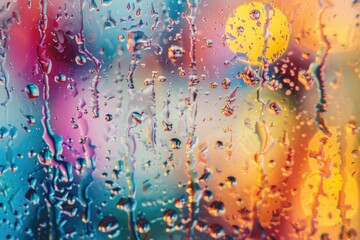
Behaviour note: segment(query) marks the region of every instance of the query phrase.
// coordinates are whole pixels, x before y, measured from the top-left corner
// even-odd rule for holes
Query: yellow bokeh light
[[[257,2],[252,2],[247,4],[239,6],[227,20],[225,31],[227,38],[227,43],[229,47],[233,52],[238,54],[240,59],[252,65],[261,65],[263,57],[265,55],[269,63],[273,62],[283,54],[287,48],[290,35],[290,28],[286,16],[277,8],[268,4]]]

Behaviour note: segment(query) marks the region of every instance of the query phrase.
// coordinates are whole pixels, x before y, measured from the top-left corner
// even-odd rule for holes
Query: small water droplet
[[[81,55],[77,55],[75,59],[76,64],[77,64],[81,66],[85,65],[86,64],[86,60],[85,56]]]
[[[223,80],[221,85],[223,89],[229,89],[231,85],[231,80],[228,78],[224,78],[224,80]]]
[[[132,121],[137,124],[141,124],[142,120],[142,115],[138,112],[133,112],[131,116],[132,117]]]
[[[66,81],[66,77],[65,74],[60,73],[58,74],[54,77],[54,81],[58,83],[64,83]]]
[[[213,46],[213,41],[211,39],[207,39],[206,41],[206,45],[208,48],[212,48]]]
[[[163,216],[163,220],[165,221],[168,226],[173,226],[175,223],[178,217],[178,216],[176,211],[172,209],[169,209],[165,211]]]
[[[277,115],[281,114],[282,110],[280,105],[276,102],[272,102],[271,104],[270,102],[268,109],[270,113]]]
[[[110,121],[114,118],[113,117],[111,114],[106,114],[105,116],[105,120],[109,122]]]
[[[215,239],[218,239],[224,236],[225,234],[223,227],[218,224],[213,224],[208,227],[208,231],[211,237]]]
[[[256,9],[254,9],[250,11],[250,18],[253,20],[258,20],[260,17],[260,11]]]

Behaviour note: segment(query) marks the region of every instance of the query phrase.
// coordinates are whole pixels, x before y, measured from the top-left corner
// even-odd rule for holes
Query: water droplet
[[[360,158],[360,148],[356,148],[358,149],[355,149],[351,152],[352,156],[352,157],[358,159],[356,158]]]
[[[163,52],[163,48],[160,46],[155,46],[154,49],[154,53],[157,55],[161,55]]]
[[[233,176],[228,176],[225,181],[225,184],[229,187],[233,187],[237,185],[237,181],[235,177]]]
[[[271,80],[268,84],[268,88],[273,91],[275,91],[279,89],[279,81],[277,80]]]
[[[192,75],[189,75],[188,84],[190,86],[194,86],[198,85],[199,81],[200,83],[198,76],[194,74],[190,74]]]
[[[227,117],[231,116],[232,115],[234,111],[234,107],[232,107],[228,104],[226,104],[221,110],[221,111],[223,114],[224,115]]]
[[[161,75],[157,77],[157,80],[160,82],[165,82],[166,81],[166,77]]]
[[[201,221],[198,221],[195,227],[197,231],[201,232],[205,232],[206,231],[208,227],[207,224]]]
[[[166,131],[171,131],[173,127],[172,123],[167,123],[167,122],[163,120],[162,122],[163,130]]]
[[[58,83],[64,83],[66,81],[66,77],[65,74],[60,73],[58,74],[54,77],[54,81]]]
[[[34,125],[36,121],[34,116],[30,115],[25,115],[25,118],[28,125],[33,126]]]
[[[5,138],[9,135],[9,131],[8,128],[4,127],[1,127],[0,130],[0,139],[4,139]]]
[[[169,140],[169,142],[171,146],[172,149],[180,149],[181,147],[181,141],[177,138],[173,138]]]
[[[26,85],[25,89],[26,95],[27,93],[28,98],[33,99],[37,98],[38,96],[39,98],[39,90],[38,86],[32,83],[30,83]]]
[[[146,233],[150,231],[150,225],[148,221],[146,219],[142,217],[141,217],[137,219],[136,226],[136,230],[140,233]]]
[[[178,217],[178,216],[175,210],[169,209],[165,211],[163,216],[163,220],[167,223],[168,226],[173,226],[175,223]]]
[[[125,40],[125,36],[123,34],[119,34],[118,36],[118,40],[121,42],[123,42]]]
[[[176,198],[175,201],[175,207],[181,209],[185,206],[185,202],[186,203],[184,198]]]
[[[171,61],[176,61],[180,59],[182,57],[185,52],[186,51],[182,48],[178,46],[173,46],[175,45],[171,46],[168,50],[168,56]]]
[[[209,84],[209,87],[212,89],[214,89],[218,87],[218,84],[215,82],[213,82]]]
[[[225,210],[224,203],[220,201],[215,201],[212,203],[211,204],[209,208],[209,213],[214,216],[218,216],[224,214],[225,212]]]
[[[132,116],[132,121],[136,124],[141,124],[142,120],[142,115],[138,112],[133,112],[131,116]]]
[[[238,74],[244,81],[244,83],[248,86],[253,86],[257,85],[260,81],[260,78],[256,72],[250,67],[246,67],[244,71]]]
[[[211,39],[207,39],[206,41],[206,45],[208,48],[212,48],[213,46],[213,41]]]
[[[105,116],[105,120],[109,122],[109,120],[110,122],[113,118],[111,114],[106,114]]]
[[[273,102],[269,104],[268,109],[270,113],[277,115],[281,114],[281,112],[282,110],[280,105],[276,102]]]
[[[229,89],[231,85],[231,80],[228,78],[224,78],[224,80],[223,80],[221,85],[223,89]]]
[[[100,5],[103,6],[109,6],[112,2],[112,0],[101,0]]]
[[[86,64],[86,60],[85,56],[81,55],[77,55],[75,59],[76,64],[77,64],[81,66],[85,65]]]
[[[260,17],[260,11],[256,9],[254,9],[250,11],[250,18],[253,20],[258,20]]]
[[[37,154],[33,149],[31,150],[29,150],[28,154],[28,158],[32,158],[38,155]]]
[[[242,26],[238,26],[237,29],[238,33],[240,33],[244,32],[244,27]]]
[[[116,207],[121,210],[123,210],[127,212],[129,212],[135,210],[136,206],[136,200],[133,198],[121,198],[117,204]]]
[[[203,197],[206,202],[210,202],[213,198],[213,193],[209,190],[205,190],[203,194]]]
[[[99,222],[98,229],[102,232],[109,232],[119,227],[119,225],[115,217],[110,216],[106,216]]]
[[[208,227],[208,231],[211,237],[215,239],[220,239],[218,238],[224,237],[225,233],[223,227],[218,224],[213,224]]]

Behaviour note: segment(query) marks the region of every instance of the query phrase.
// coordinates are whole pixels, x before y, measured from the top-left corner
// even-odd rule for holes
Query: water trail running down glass
[[[327,106],[326,95],[325,82],[323,70],[326,62],[327,57],[331,48],[331,44],[327,37],[324,33],[324,26],[322,18],[325,11],[328,7],[324,4],[317,14],[317,25],[316,27],[319,39],[322,46],[320,50],[317,53],[315,60],[309,67],[309,71],[314,79],[318,83],[319,101],[315,108],[316,110],[316,122],[320,130],[327,136],[331,136],[331,133],[326,123],[325,119],[323,115],[326,111]]]
[[[196,123],[195,124],[198,108],[196,100],[197,95],[197,91],[196,87],[198,80],[196,62],[196,29],[195,20],[197,12],[198,4],[199,4],[198,0],[187,0],[187,4],[189,11],[189,15],[187,16],[187,20],[189,25],[190,35],[190,51],[189,55],[190,59],[190,72],[189,79],[188,94],[189,104],[191,104],[190,111],[190,116],[192,121],[187,142],[187,154],[189,163],[187,172],[188,178],[188,201],[189,221],[187,225],[186,232],[186,239],[193,239],[194,235],[194,228],[197,223],[197,219],[199,210],[198,206],[202,196],[202,191],[200,187],[196,181],[197,173],[195,169],[196,159],[193,147],[197,142],[197,136],[195,135]]]
[[[85,5],[84,0],[80,0],[80,39],[78,44],[80,45],[79,50],[80,53],[85,55],[89,58],[90,58],[95,68],[95,76],[91,82],[91,89],[92,93],[91,97],[92,113],[94,118],[98,118],[99,116],[99,96],[100,90],[99,92],[98,86],[100,78],[101,64],[99,60],[86,48],[85,38],[84,25],[84,15],[83,11],[84,5]],[[89,9],[90,7],[90,2],[89,4]]]

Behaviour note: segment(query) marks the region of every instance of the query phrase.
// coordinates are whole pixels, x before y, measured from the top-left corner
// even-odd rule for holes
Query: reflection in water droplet
[[[111,121],[113,118],[111,114],[106,114],[105,117],[106,122],[107,121]]]
[[[171,209],[169,209],[165,211],[163,216],[163,220],[165,221],[168,226],[173,226],[178,218],[178,215],[176,211]]]
[[[100,5],[103,6],[109,6],[112,2],[112,0],[101,0]]]
[[[221,85],[223,89],[229,89],[231,85],[231,80],[229,78],[225,78],[222,82],[222,83]]]
[[[54,77],[54,81],[58,83],[63,83],[66,81],[66,77],[65,74],[60,73]]]
[[[224,237],[225,233],[225,232],[222,226],[218,224],[213,224],[208,227],[208,231],[211,237],[215,239],[220,239],[218,238]]]
[[[256,9],[255,9],[251,11],[250,12],[250,18],[253,20],[258,20],[260,17],[260,11]]]
[[[81,55],[77,55],[75,59],[75,62],[79,65],[81,66],[86,64],[86,60],[85,56]]]
[[[100,231],[105,233],[110,232],[119,228],[119,225],[115,217],[109,216],[105,216],[99,223],[98,228]]]
[[[204,200],[207,202],[208,202],[212,201],[213,197],[213,193],[209,190],[205,190],[203,196]]]
[[[239,73],[239,77],[243,79],[245,84],[248,86],[255,86],[260,82],[260,78],[256,72],[250,67],[246,67],[244,71]]]
[[[137,219],[136,228],[136,230],[140,233],[146,233],[150,231],[150,225],[149,223],[145,218],[141,217]]]
[[[142,120],[142,115],[138,112],[133,112],[131,116],[132,117],[132,121],[136,124],[141,124]]]
[[[281,112],[282,110],[280,105],[276,102],[273,102],[269,104],[268,109],[270,113],[277,115],[281,114]]]
[[[175,45],[171,46],[168,50],[168,56],[171,61],[177,61],[182,57],[185,52],[186,51],[182,48],[178,46],[173,46]]]
[[[37,98],[38,96],[39,98],[39,90],[38,86],[32,83],[30,83],[26,85],[25,89],[26,95],[27,93],[28,98],[33,99]]]
[[[171,146],[172,149],[180,149],[181,147],[181,142],[180,140],[176,138],[173,138],[169,140],[169,142]]]
[[[209,213],[214,216],[218,216],[224,214],[225,212],[225,210],[224,203],[220,201],[216,201],[212,203],[211,204],[209,208]]]

